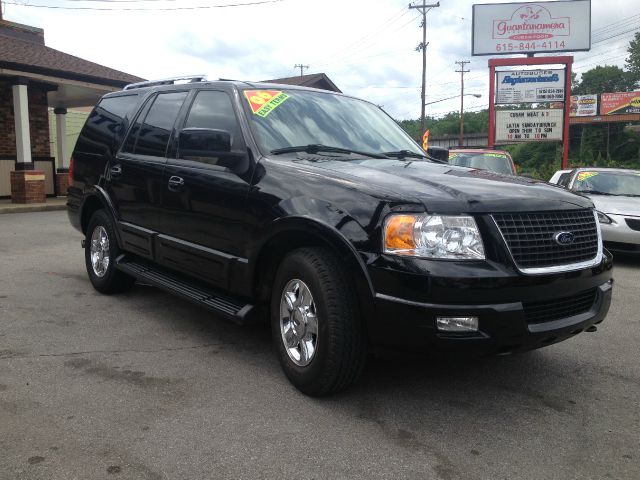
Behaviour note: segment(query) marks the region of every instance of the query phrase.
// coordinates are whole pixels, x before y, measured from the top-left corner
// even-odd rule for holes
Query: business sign
[[[503,71],[497,72],[497,87],[496,104],[537,103],[559,101],[564,101],[565,85],[565,70],[527,70],[525,71]]]
[[[570,117],[596,116],[598,113],[598,95],[575,95],[571,96],[570,107]]]
[[[634,92],[606,93],[601,94],[601,100],[600,115],[626,114],[640,114],[640,91]]]
[[[496,111],[496,134],[495,143],[499,144],[527,142],[534,141],[563,141],[563,110],[553,109],[540,109],[538,110],[500,110]]]
[[[591,7],[590,0],[570,0],[565,1],[492,4],[483,4],[473,5],[472,55],[490,55],[577,51],[591,50]]]

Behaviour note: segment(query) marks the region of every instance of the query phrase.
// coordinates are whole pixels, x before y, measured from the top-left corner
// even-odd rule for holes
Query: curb
[[[5,214],[19,213],[36,212],[53,211],[57,211],[66,210],[67,207],[65,203],[61,204],[45,204],[23,205],[0,206],[0,215]]]

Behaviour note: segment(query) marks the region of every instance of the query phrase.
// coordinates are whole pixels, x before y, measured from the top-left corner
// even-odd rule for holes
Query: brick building
[[[45,196],[64,195],[66,191],[66,183],[69,159],[68,154],[65,116],[68,108],[93,106],[102,95],[143,79],[46,47],[42,29],[0,20],[0,198],[11,198],[14,203],[32,203],[45,201]],[[55,144],[57,148],[55,159],[50,150],[49,108],[55,109],[56,121]]]

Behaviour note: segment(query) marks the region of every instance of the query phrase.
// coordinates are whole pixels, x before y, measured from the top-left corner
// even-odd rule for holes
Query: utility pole
[[[3,20],[3,14],[2,9],[3,9],[2,5],[2,1],[0,0],[0,21]]]
[[[464,147],[464,74],[469,72],[469,70],[465,70],[465,65],[471,62],[462,60],[454,63],[460,65],[460,70],[455,71],[461,73],[461,89],[460,98],[461,102],[460,111],[460,124],[459,143],[459,147]]]
[[[423,0],[422,5],[409,5],[409,9],[418,9],[422,14],[422,22],[421,26],[423,30],[423,39],[416,49],[416,51],[422,51],[423,56],[422,61],[422,79],[421,102],[421,136],[424,132],[425,128],[425,112],[426,78],[426,50],[427,46],[426,37],[426,14],[433,8],[439,7],[440,3],[438,2],[434,4],[425,4]]]
[[[296,68],[300,68],[300,76],[303,76],[303,70],[305,69],[309,69],[309,65],[297,64],[293,67]]]

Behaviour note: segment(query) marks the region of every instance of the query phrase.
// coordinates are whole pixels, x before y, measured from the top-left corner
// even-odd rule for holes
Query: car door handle
[[[168,188],[171,190],[175,191],[181,189],[184,185],[185,183],[183,178],[176,176],[171,176],[168,181]]]
[[[116,166],[112,166],[110,169],[111,176],[118,176],[122,174],[122,167],[119,165],[114,165]]]

